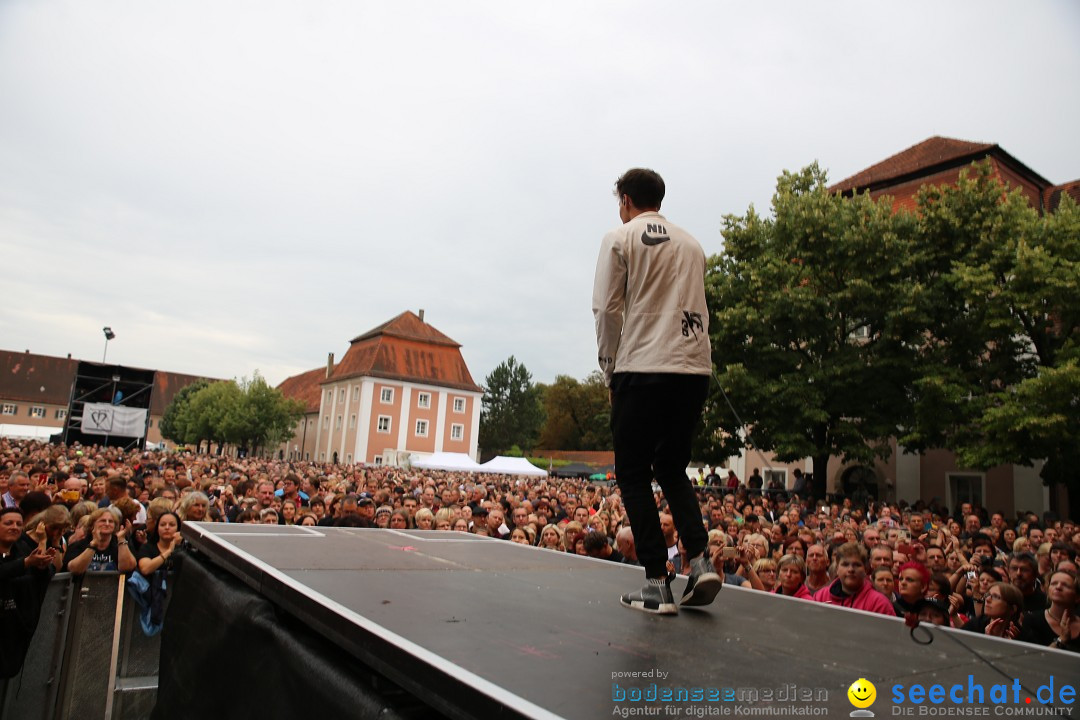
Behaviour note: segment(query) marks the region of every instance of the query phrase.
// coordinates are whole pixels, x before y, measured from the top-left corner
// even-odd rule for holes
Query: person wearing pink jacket
[[[813,601],[896,617],[891,602],[867,580],[868,557],[864,548],[857,543],[846,543],[838,548],[834,553],[837,563],[837,579],[814,594]]]
[[[806,574],[806,568],[803,559],[797,555],[789,554],[783,556],[778,563],[778,582],[772,592],[800,599],[811,601],[813,597],[805,584]]]

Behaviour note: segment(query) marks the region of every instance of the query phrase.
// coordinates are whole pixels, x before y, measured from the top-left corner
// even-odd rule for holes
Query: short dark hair
[[[606,536],[598,532],[593,531],[585,533],[584,538],[584,548],[588,554],[601,553],[608,544]]]
[[[651,169],[635,168],[627,171],[617,179],[615,186],[616,194],[620,198],[624,195],[628,195],[635,206],[640,209],[660,208],[666,191],[665,184],[660,175]]]
[[[39,491],[29,491],[19,504],[19,507],[25,518],[29,518],[46,509],[52,504],[51,498],[46,493]]]
[[[1076,556],[1076,552],[1067,542],[1059,541],[1055,541],[1051,547],[1051,551],[1056,550],[1066,552],[1069,559],[1074,560]]]
[[[336,527],[356,527],[367,528],[373,526],[370,520],[362,516],[349,514],[334,521],[333,525]]]

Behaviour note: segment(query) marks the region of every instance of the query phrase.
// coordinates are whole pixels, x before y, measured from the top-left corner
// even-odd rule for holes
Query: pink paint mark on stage
[[[633,648],[618,644],[615,644],[603,639],[589,634],[567,629],[566,633],[590,640],[592,644],[599,644],[621,652],[642,658],[653,658],[654,654],[641,652]]]
[[[553,660],[558,658],[558,656],[550,652],[533,647],[533,646],[526,645],[524,646],[512,646],[521,653],[539,658]]]
[[[560,658],[558,654],[530,645],[519,645],[503,640],[499,641],[506,646],[520,653],[543,659],[552,660],[556,660]]]

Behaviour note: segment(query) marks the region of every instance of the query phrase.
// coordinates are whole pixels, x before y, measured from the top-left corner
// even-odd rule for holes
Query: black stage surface
[[[964,707],[981,706],[990,717],[1055,713],[1030,696],[1053,679],[1056,713],[1068,716],[1076,697],[1061,699],[1061,690],[1080,681],[1080,658],[1073,654],[956,631],[934,630],[932,645],[916,644],[902,621],[727,586],[708,609],[684,609],[677,617],[655,617],[619,606],[618,595],[643,583],[641,569],[461,533],[189,523],[183,534],[198,551],[356,658],[451,718],[602,718],[616,716],[697,717],[728,715],[848,715],[854,710],[846,691],[858,678],[866,678],[877,687],[877,699],[870,708],[877,717],[959,713],[962,707],[948,698],[951,686]],[[894,703],[895,686],[944,686],[945,702]],[[983,702],[969,703],[970,686],[983,686]],[[992,693],[994,685],[1008,685],[1007,699]],[[703,693],[681,700],[680,691]]]

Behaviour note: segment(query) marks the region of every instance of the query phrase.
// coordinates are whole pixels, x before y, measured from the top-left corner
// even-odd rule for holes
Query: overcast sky
[[[603,2],[238,0],[124,1],[2,0],[0,12],[0,347],[101,361],[106,324],[116,331],[107,358],[116,363],[225,378],[261,372],[272,384],[344,354],[351,338],[407,310],[425,309],[429,323],[457,341],[477,383],[511,354],[544,383],[563,373],[582,378],[596,367],[590,295],[599,240],[619,220],[611,184],[629,166],[652,167],[668,182],[664,215],[694,233],[709,254],[722,250],[722,215],[768,208],[778,174],[818,161],[837,181],[933,135],[996,143],[1055,184],[1080,178],[1080,2],[940,2]]]

